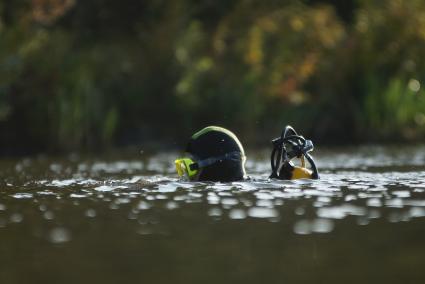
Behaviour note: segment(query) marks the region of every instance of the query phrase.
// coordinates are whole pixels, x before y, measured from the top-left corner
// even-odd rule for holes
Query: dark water
[[[266,180],[269,173],[268,152],[256,153],[256,159],[248,159],[247,170],[256,181],[228,183],[187,183],[176,179],[172,163],[177,154],[118,156],[99,158],[86,158],[73,155],[63,158],[38,157],[31,159],[0,161],[0,283],[343,283],[425,283],[425,147],[397,148],[367,147],[328,151],[323,150],[316,154],[322,180],[272,181]]]

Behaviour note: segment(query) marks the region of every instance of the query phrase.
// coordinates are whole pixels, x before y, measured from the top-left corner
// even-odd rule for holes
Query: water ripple
[[[44,234],[51,243],[59,244],[73,241],[75,228],[85,222],[101,221],[106,215],[119,225],[122,219],[133,222],[133,231],[142,236],[168,233],[175,222],[197,217],[195,224],[208,220],[213,223],[230,221],[235,223],[260,222],[282,222],[298,235],[331,233],[343,222],[352,222],[357,225],[371,225],[376,220],[391,222],[405,222],[425,217],[425,155],[420,151],[408,151],[404,155],[379,148],[360,149],[358,153],[319,153],[317,160],[321,170],[321,180],[278,181],[268,179],[269,166],[267,159],[248,160],[247,169],[251,175],[249,180],[229,183],[189,182],[177,178],[173,172],[170,158],[175,154],[155,156],[143,161],[78,161],[73,164],[57,161],[41,165],[35,160],[27,159],[17,162],[3,172],[17,174],[4,177],[4,186],[0,186],[0,228],[34,222],[41,231],[49,229]]]

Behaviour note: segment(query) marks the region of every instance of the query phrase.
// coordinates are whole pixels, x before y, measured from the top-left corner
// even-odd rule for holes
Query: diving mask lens
[[[194,165],[195,163],[192,159],[188,158],[183,158],[175,160],[175,164],[176,170],[179,176],[181,177],[186,176],[190,179],[192,179],[198,172],[198,170],[197,169],[193,170],[191,169],[191,165]]]

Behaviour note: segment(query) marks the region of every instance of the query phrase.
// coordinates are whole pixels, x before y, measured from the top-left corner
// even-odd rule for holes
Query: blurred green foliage
[[[112,0],[42,0],[22,1],[0,0],[0,153],[88,149],[95,149],[156,141],[173,143],[182,141],[195,131],[208,124],[219,124],[234,130],[244,142],[265,143],[287,123],[291,123],[316,140],[337,143],[418,140],[425,138],[425,92],[422,87],[425,77],[425,2],[418,0],[283,1],[269,0],[201,1],[187,0],[116,1]]]

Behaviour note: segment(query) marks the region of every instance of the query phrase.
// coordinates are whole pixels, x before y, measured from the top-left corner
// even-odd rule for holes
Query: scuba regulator
[[[309,154],[314,148],[312,141],[306,139],[302,136],[298,135],[296,131],[290,126],[286,126],[282,131],[281,136],[272,140],[273,148],[271,155],[271,163],[272,173],[269,178],[274,178],[284,180],[299,179],[303,178],[312,179],[319,179],[318,171],[312,156]],[[292,160],[296,158],[300,159],[301,165],[299,166],[295,165]],[[305,159],[309,163],[310,167],[307,169]]]

